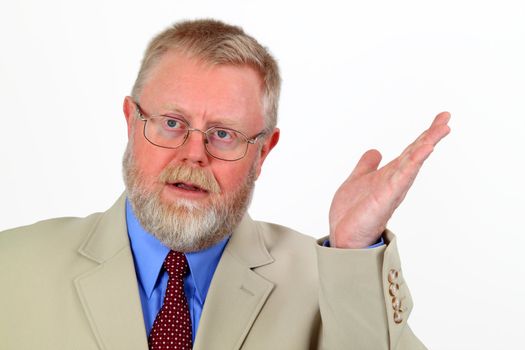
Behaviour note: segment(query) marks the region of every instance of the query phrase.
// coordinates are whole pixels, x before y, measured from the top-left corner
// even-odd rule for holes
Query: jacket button
[[[392,306],[395,311],[400,311],[401,309],[401,302],[399,298],[395,297],[393,297],[392,300]]]
[[[399,311],[395,311],[393,315],[394,322],[397,324],[401,323],[403,320],[403,319],[400,312]]]
[[[389,294],[393,297],[397,296],[397,294],[399,290],[399,285],[396,283],[391,283],[389,287]]]
[[[388,274],[388,280],[390,283],[394,283],[397,282],[399,276],[399,272],[397,270],[393,269],[391,269]]]

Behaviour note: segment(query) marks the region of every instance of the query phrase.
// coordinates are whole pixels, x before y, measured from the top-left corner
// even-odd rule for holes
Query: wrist
[[[337,248],[344,249],[366,249],[375,248],[381,246],[385,244],[385,242],[381,234],[379,237],[374,240],[368,241],[356,241],[350,240],[346,242],[335,242],[331,237],[324,242],[324,246]]]

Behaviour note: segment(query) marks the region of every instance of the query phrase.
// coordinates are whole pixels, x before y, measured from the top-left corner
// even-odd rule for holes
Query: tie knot
[[[187,273],[189,269],[188,265],[187,260],[184,254],[180,252],[170,251],[167,256],[164,262],[164,267],[168,273],[170,278],[182,279]]]

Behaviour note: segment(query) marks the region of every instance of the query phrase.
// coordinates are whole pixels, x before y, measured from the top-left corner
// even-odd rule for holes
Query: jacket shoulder
[[[316,239],[308,235],[299,232],[293,229],[278,224],[260,221],[254,221],[265,241],[266,245],[269,250],[281,245],[294,246],[298,248],[307,248],[312,249],[316,243]]]
[[[33,224],[10,229],[0,232],[0,256],[5,253],[16,251],[18,247],[24,249],[31,249],[31,247],[38,247],[43,248],[47,246],[58,245],[63,245],[69,242],[73,244],[80,242],[90,233],[100,219],[102,213],[95,213],[83,218],[75,217],[68,217],[48,219]]]
[[[310,276],[308,279],[313,278],[312,283],[317,277],[312,276],[312,273],[316,274],[317,266],[316,239],[292,229],[281,225],[266,222],[256,221],[257,230],[268,252],[275,261],[274,267],[278,267],[282,271],[287,271],[290,273],[301,274],[305,273]]]

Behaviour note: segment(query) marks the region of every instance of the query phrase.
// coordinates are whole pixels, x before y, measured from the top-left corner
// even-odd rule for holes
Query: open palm
[[[363,248],[369,246],[377,241],[386,227],[388,221],[405,196],[411,186],[424,162],[432,152],[436,144],[451,131],[447,124],[451,115],[447,112],[442,112],[436,116],[430,127],[425,131],[396,158],[382,167],[378,169],[382,156],[378,150],[370,150],[364,153],[353,171],[337,191],[333,199],[329,214],[330,232],[330,243],[332,247],[345,248]]]

